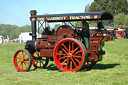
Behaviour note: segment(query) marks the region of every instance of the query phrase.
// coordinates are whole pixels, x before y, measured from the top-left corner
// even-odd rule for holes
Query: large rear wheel
[[[60,70],[65,71],[78,71],[82,68],[83,68],[84,65],[86,60],[87,54],[85,46],[78,40],[76,39],[71,38],[68,38],[64,39],[59,42],[58,43],[55,47],[54,52],[54,59],[55,63]]]
[[[22,50],[19,50],[16,52],[14,56],[14,60],[12,61],[14,61],[14,65],[18,71],[28,71],[31,67],[32,61],[31,54],[29,53],[30,52],[25,49],[20,49]]]

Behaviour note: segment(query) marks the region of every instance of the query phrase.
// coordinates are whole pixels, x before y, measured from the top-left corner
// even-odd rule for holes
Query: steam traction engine
[[[102,55],[106,53],[102,49],[102,48],[104,45],[105,40],[107,40],[107,36],[102,36],[90,37],[90,36],[87,38],[88,42],[84,42],[83,33],[82,31],[78,31],[77,29],[78,28],[73,26],[72,21],[85,21],[104,20],[109,20],[113,19],[113,17],[110,13],[106,12],[94,12],[82,13],[62,14],[42,15],[36,15],[36,10],[31,10],[30,12],[31,16],[30,18],[31,22],[32,32],[30,35],[32,36],[32,41],[27,41],[25,45],[25,49],[18,50],[15,54],[14,57],[14,65],[18,71],[28,71],[32,65],[36,68],[45,68],[50,60],[53,59],[55,63],[58,68],[59,69],[63,71],[78,71],[84,68],[89,68],[93,67],[96,63],[97,61],[101,61],[102,59]],[[37,26],[36,25],[38,21],[38,29],[40,29],[43,24],[47,22],[60,22],[64,23],[55,31],[57,32],[51,31],[50,31],[48,27],[45,27],[41,38],[37,38],[36,35]],[[88,43],[89,47],[89,48],[86,47],[86,43]],[[70,25],[65,24],[68,22]]]

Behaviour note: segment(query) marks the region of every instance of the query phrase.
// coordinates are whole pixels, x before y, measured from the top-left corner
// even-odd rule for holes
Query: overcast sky
[[[29,22],[30,13],[29,15],[30,10],[37,10],[38,14],[43,14],[47,13],[52,14],[69,13],[75,13],[84,12],[85,9],[85,5],[90,4],[95,0],[62,0],[64,1],[60,0],[0,0],[0,24],[8,24],[15,25],[19,26],[30,25],[30,20]]]

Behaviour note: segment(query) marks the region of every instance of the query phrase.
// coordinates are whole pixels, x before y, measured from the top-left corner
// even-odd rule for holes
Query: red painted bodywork
[[[88,56],[88,61],[93,61],[91,60],[95,61],[99,61],[102,60],[102,55],[99,55],[98,45],[99,46],[101,46],[101,49],[104,45],[104,43],[107,39],[107,37],[90,37],[89,40],[89,46],[90,44],[88,51],[87,49],[87,53],[91,54]]]
[[[72,35],[74,35],[73,30],[68,28],[62,28],[64,29],[59,29],[56,33],[56,35],[42,35],[42,40],[37,40],[36,43],[36,49],[39,49],[41,54],[41,57],[53,57],[53,54],[54,48],[59,41],[65,38],[76,38]],[[87,50],[88,56],[88,61],[97,61],[102,60],[102,55],[99,55],[98,46],[99,46],[103,47],[104,45],[105,40],[107,40],[107,37],[100,36],[98,37],[90,37],[89,40],[89,49]],[[81,42],[81,38],[80,40],[77,36],[77,40],[78,38]]]

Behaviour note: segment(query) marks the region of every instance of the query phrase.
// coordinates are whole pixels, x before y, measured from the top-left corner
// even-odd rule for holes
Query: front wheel
[[[73,71],[71,72],[75,71],[79,71],[82,67],[83,68],[84,65],[87,58],[86,59],[87,55],[86,49],[85,47],[79,40],[71,38],[68,38],[64,39],[59,42],[58,43],[55,47],[54,52],[54,59],[55,63],[60,70],[65,71]]]
[[[25,49],[20,49],[22,50],[19,50],[15,53],[14,58],[13,62],[14,60],[14,65],[18,71],[27,71],[31,68],[32,62],[31,54],[29,53],[30,52]]]

